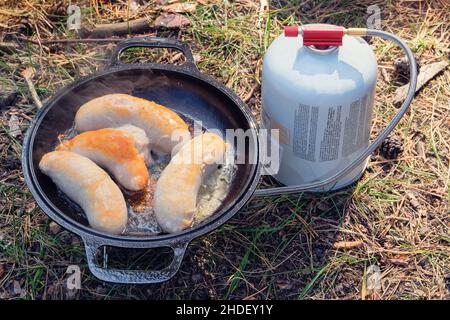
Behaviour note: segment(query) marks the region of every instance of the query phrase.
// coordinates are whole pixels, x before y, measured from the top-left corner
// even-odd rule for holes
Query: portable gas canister
[[[301,27],[285,27],[285,32],[270,45],[264,59],[262,86],[262,127],[279,130],[280,166],[274,177],[284,185],[293,187],[285,191],[324,191],[335,190],[348,185],[361,177],[367,164],[368,157],[396,125],[408,107],[413,97],[417,74],[411,51],[403,42],[394,35],[381,31],[356,28],[346,29],[342,27],[329,25],[306,25]],[[369,141],[377,75],[377,62],[373,50],[361,36],[378,36],[395,42],[403,48],[410,62],[411,79],[408,97],[396,116],[383,132],[369,146]]]

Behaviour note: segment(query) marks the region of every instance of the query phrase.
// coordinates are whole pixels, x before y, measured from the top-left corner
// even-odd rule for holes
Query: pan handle
[[[93,275],[102,281],[127,284],[149,284],[160,283],[168,280],[176,274],[182,262],[189,241],[173,243],[166,245],[147,243],[141,244],[139,248],[153,248],[170,247],[174,253],[173,259],[169,266],[161,270],[156,271],[148,270],[125,270],[104,268],[98,265],[96,261],[96,253],[101,246],[111,245],[99,241],[93,238],[84,236],[82,241],[84,241],[88,266]],[[120,244],[113,244],[127,249],[128,247],[119,243]]]
[[[186,58],[186,62],[182,66],[194,72],[198,72],[198,69],[195,63],[192,52],[188,44],[179,40],[170,38],[150,37],[135,37],[120,42],[116,47],[113,52],[109,62],[109,67],[113,67],[122,64],[120,61],[120,56],[122,52],[130,48],[140,48],[144,47],[153,48],[169,48],[181,51]]]

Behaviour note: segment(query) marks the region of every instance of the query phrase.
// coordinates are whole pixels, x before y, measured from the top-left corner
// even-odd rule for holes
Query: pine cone
[[[380,147],[380,152],[383,157],[387,159],[396,159],[403,151],[403,145],[401,137],[397,135],[391,135],[393,136],[388,136],[383,142]]]
[[[403,84],[407,83],[409,79],[409,62],[406,56],[404,56],[404,57],[396,59],[394,63],[395,71],[395,75],[398,81]],[[416,63],[418,73],[420,70],[420,66],[416,59]]]

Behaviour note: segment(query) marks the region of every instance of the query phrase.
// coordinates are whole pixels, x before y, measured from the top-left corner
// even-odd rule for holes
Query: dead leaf
[[[179,28],[184,27],[190,24],[190,23],[189,19],[182,15],[174,13],[162,13],[155,21],[155,27],[175,28]]]
[[[174,3],[163,7],[162,10],[166,12],[175,13],[189,13],[191,14],[195,12],[197,7],[197,4],[192,2],[185,2],[181,3]]]
[[[361,247],[363,244],[363,242],[358,240],[354,241],[343,241],[334,243],[333,247],[337,249],[342,248],[348,249],[351,248]]]
[[[367,295],[370,294],[370,299],[378,299],[379,295],[379,291],[381,290],[381,269],[376,265],[370,265],[367,269],[365,273],[365,278],[364,280],[365,286],[364,290],[365,298],[367,298]]]
[[[16,137],[21,134],[21,130],[19,124],[19,120],[17,116],[15,115],[11,115],[11,116],[8,123],[9,127],[9,133],[12,137]]]
[[[53,233],[51,234],[55,235],[61,231],[61,227],[56,223],[52,221],[49,225],[49,229],[50,233]]]
[[[408,191],[407,195],[410,201],[409,201],[412,207],[417,210],[419,207],[420,209],[420,203],[417,198],[414,194],[415,193],[409,192]]]
[[[20,282],[16,280],[14,280],[13,285],[13,293],[21,298],[25,297],[26,296],[26,292],[25,290],[21,288]]]
[[[286,280],[280,280],[276,282],[276,285],[278,289],[283,290],[287,290],[291,289],[293,285],[292,284],[292,283]]]
[[[28,202],[27,204],[26,202],[25,209],[26,213],[30,213],[32,211],[36,208],[35,202]]]
[[[425,145],[423,141],[419,140],[416,145],[415,148],[416,151],[419,156],[424,160],[426,160]]]
[[[29,79],[33,77],[34,73],[33,68],[29,67],[25,69],[21,72],[21,74],[24,78],[28,78]]]

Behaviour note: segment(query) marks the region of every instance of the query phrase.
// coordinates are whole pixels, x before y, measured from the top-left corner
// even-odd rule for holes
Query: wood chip
[[[354,241],[343,241],[334,243],[333,248],[338,249],[342,248],[346,249],[353,248],[361,247],[363,244],[363,242],[358,240]]]
[[[445,69],[448,65],[448,61],[442,61],[438,62],[423,66],[419,74],[416,89],[416,93],[428,82]],[[405,99],[407,95],[409,84],[406,84],[396,90],[394,101],[394,105],[400,105]]]

